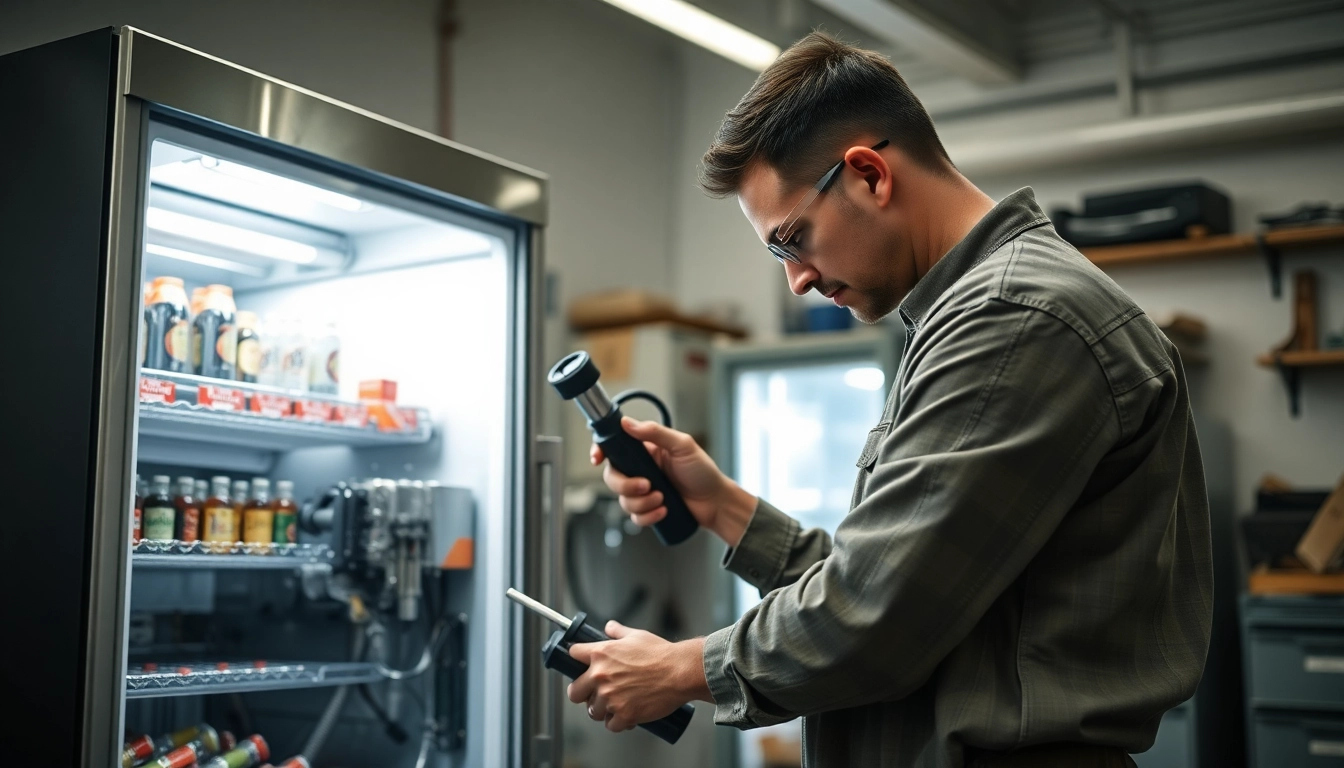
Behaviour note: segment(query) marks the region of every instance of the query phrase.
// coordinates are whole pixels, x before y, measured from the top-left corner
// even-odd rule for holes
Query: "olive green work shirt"
[[[807,529],[762,499],[738,547],[725,554],[725,567],[760,589],[763,599],[731,626],[707,636],[703,657],[718,724],[750,729],[803,716],[803,757],[807,766],[960,768],[967,748],[1002,751],[1038,744],[1072,742],[1143,751],[1152,745],[1161,714],[1192,695],[1202,674],[1210,633],[1213,589],[1208,501],[1183,368],[1172,343],[1113,281],[1059,237],[1026,187],[1003,200],[921,279],[898,308],[907,332],[905,352],[883,414],[862,448],[851,508],[834,535]]]

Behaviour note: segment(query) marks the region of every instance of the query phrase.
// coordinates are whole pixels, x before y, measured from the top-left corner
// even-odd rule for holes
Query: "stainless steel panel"
[[[108,756],[118,754],[123,740],[123,712],[121,704],[125,690],[126,630],[129,608],[129,573],[130,508],[135,467],[134,444],[138,379],[137,334],[141,303],[141,215],[144,117],[138,102],[115,98],[111,129],[110,186],[107,241],[108,247],[100,356],[102,363],[99,377],[89,576],[89,610],[86,653],[84,748],[81,763],[89,768],[107,766]],[[123,38],[118,61],[118,87],[124,87],[129,74],[129,54]]]
[[[129,48],[131,68],[122,93],[259,135],[285,145],[454,195],[536,224],[546,223],[548,178],[541,173],[244,68],[127,26],[123,31],[123,44]]]

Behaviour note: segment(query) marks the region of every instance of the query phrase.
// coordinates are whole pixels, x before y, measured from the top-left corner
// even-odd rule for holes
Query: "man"
[[[861,448],[852,508],[834,535],[809,530],[728,480],[688,435],[627,419],[626,430],[646,442],[701,524],[729,544],[724,566],[760,589],[764,599],[729,628],[677,644],[611,622],[612,641],[576,646],[573,654],[591,668],[570,686],[570,698],[615,731],[660,717],[690,699],[714,702],[716,723],[750,729],[803,716],[803,759],[815,766],[1131,766],[1128,754],[1150,748],[1162,713],[1193,694],[1201,675],[1210,632],[1212,580],[1207,499],[1182,365],[1173,346],[1117,286],[1056,234],[1027,187],[996,204],[955,170],[920,103],[886,59],[813,33],[782,54],[727,116],[705,158],[702,185],[713,195],[735,194],[747,218],[785,270],[794,293],[817,290],[870,324],[898,309],[908,340],[883,416]],[[650,525],[665,514],[661,495],[607,466],[605,480],[637,523]]]

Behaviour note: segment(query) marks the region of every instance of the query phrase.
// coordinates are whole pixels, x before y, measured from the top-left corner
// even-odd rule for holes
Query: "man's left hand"
[[[570,647],[570,655],[590,668],[568,686],[568,696],[573,703],[587,703],[589,717],[604,722],[607,729],[616,732],[632,729],[638,724],[654,721],[671,713],[686,702],[697,699],[711,701],[703,667],[703,638],[673,643],[646,631],[629,628],[610,620],[604,629],[611,641],[575,644]]]

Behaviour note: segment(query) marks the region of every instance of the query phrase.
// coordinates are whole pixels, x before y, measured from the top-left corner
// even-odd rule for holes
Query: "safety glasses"
[[[830,168],[813,187],[808,190],[786,217],[784,223],[780,225],[767,243],[767,247],[774,257],[782,263],[801,264],[800,257],[789,244],[800,220],[817,197],[828,189],[839,175],[844,163],[843,158]],[[889,140],[885,139],[870,148],[875,151],[880,150],[889,144]]]

